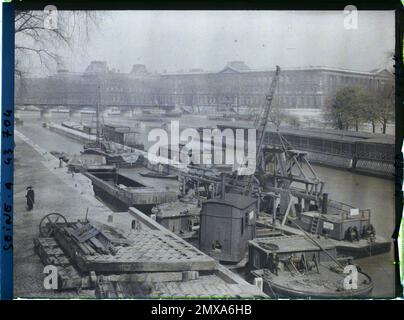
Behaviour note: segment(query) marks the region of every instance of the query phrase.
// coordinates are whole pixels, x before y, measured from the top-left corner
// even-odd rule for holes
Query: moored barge
[[[124,211],[133,206],[142,210],[146,213],[151,213],[151,209],[158,204],[164,203],[177,200],[178,191],[173,190],[161,183],[150,183],[150,180],[136,180],[124,174],[119,173],[115,170],[107,172],[102,172],[91,170],[82,173],[92,181],[92,183],[95,195],[104,200],[115,209]]]
[[[348,261],[337,260],[335,244],[325,239],[312,241],[312,239],[302,236],[283,236],[277,237],[255,239],[249,242],[249,265],[251,269],[251,276],[262,281],[264,293],[276,298],[282,297],[345,298],[370,297],[373,287],[372,279],[358,267],[348,263]]]

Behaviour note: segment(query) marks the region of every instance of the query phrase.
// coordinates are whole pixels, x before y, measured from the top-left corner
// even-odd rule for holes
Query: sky
[[[72,71],[83,71],[92,60],[105,60],[110,67],[126,73],[130,71],[133,64],[145,64],[150,72],[173,72],[195,68],[214,71],[222,69],[228,61],[243,60],[251,69],[272,68],[276,65],[283,67],[327,66],[366,71],[377,68],[391,67],[390,53],[394,51],[394,11],[358,11],[358,29],[344,29],[345,13],[341,11],[179,11],[114,11],[103,14],[98,28],[92,31],[90,38],[85,40],[76,39],[76,43],[72,51],[62,51],[66,68]]]

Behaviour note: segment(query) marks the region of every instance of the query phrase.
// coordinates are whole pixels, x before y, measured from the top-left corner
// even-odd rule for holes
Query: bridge
[[[33,107],[39,110],[42,119],[50,118],[53,112],[69,111],[69,116],[79,115],[81,113],[95,113],[99,107],[100,112],[106,115],[113,109],[119,109],[121,115],[128,117],[132,117],[137,110],[160,110],[171,111],[175,109],[175,105],[167,104],[102,104],[98,105],[95,103],[64,103],[48,101],[44,102],[40,101],[37,99],[16,99],[15,104],[15,110],[25,110],[30,107]]]

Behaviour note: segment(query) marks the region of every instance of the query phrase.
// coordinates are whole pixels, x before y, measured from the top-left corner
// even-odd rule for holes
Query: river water
[[[378,234],[390,240],[394,226],[394,181],[352,173],[348,171],[319,166],[313,166],[321,180],[325,181],[325,187],[324,191],[329,193],[329,198],[361,208],[370,208],[372,213],[372,222],[376,229]],[[33,112],[19,112],[24,122],[23,126],[17,126],[16,130],[24,134],[41,147],[49,151],[63,151],[70,154],[79,153],[82,149],[81,143],[51,131],[42,127],[42,123],[39,119],[39,113]],[[390,297],[394,295],[394,278],[393,249],[390,253],[357,260],[364,270],[372,276],[375,286],[372,294],[376,297]],[[192,117],[180,119],[180,124],[186,124],[190,126],[202,126],[201,118]],[[52,121],[56,123],[69,119],[67,114],[52,114]],[[141,129],[147,131],[152,127],[161,127],[161,123],[142,123]],[[116,117],[113,122],[127,122]],[[72,121],[85,121],[89,119],[77,118]]]

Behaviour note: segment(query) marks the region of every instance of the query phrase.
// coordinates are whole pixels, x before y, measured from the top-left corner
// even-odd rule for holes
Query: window
[[[221,252],[222,248],[222,247],[221,243],[217,240],[215,240],[212,244],[212,249],[215,251]]]

